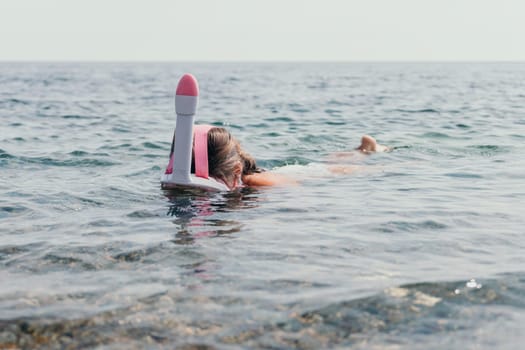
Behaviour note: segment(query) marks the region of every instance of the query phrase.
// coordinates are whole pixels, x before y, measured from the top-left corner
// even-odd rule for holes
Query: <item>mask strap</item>
[[[195,176],[209,179],[208,158],[208,146],[207,148],[208,131],[214,126],[208,125],[194,125],[194,147],[195,169]]]
[[[171,174],[173,173],[174,155],[174,150],[175,136],[175,132],[172,141],[170,153],[170,159],[168,165],[166,169],[165,174]]]

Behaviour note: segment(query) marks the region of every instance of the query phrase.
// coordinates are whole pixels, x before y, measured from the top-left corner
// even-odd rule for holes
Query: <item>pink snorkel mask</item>
[[[171,150],[169,163],[165,172],[161,178],[162,188],[167,189],[175,188],[180,186],[187,187],[193,187],[210,190],[226,191],[230,190],[226,185],[209,177],[207,143],[208,131],[214,126],[206,125],[194,125],[194,121],[198,100],[198,85],[196,80],[191,74],[185,74],[180,80],[176,92],[175,100],[177,119],[174,139]],[[192,143],[195,155],[195,174],[190,174],[192,153]]]

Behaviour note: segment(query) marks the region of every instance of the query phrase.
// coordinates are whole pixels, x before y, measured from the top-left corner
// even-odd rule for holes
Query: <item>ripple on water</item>
[[[67,115],[62,115],[61,118],[66,119],[80,119],[78,120],[85,119],[91,120],[94,119],[100,119],[103,117],[99,116],[80,115],[76,114],[65,114]]]
[[[7,98],[9,99],[0,100],[0,105],[4,105],[4,104],[8,107],[12,108],[16,108],[17,105],[27,106],[31,104],[31,101],[27,100],[20,99],[14,98]]]
[[[428,132],[421,135],[425,138],[432,138],[439,139],[450,138],[450,136],[449,135],[445,133],[435,132]]]
[[[4,205],[0,205],[0,219],[1,219],[20,216],[33,211],[29,208],[20,204]]]
[[[142,146],[148,149],[165,149],[167,148],[163,145],[151,142],[145,142],[141,144],[143,145]]]
[[[292,118],[283,116],[279,116],[281,117],[264,118],[265,122],[283,122],[287,123],[295,121]]]
[[[397,221],[391,221],[383,224],[382,223],[380,227],[376,228],[377,231],[386,233],[403,232],[425,231],[430,230],[443,230],[448,228],[448,225],[432,220],[425,220],[419,222]]]
[[[40,261],[39,265],[41,269],[47,273],[56,270],[62,270],[66,267],[69,271],[73,270],[80,271],[92,271],[97,270],[97,266],[79,257],[75,256],[71,253],[67,253],[63,255],[50,253],[39,259]]]
[[[455,125],[457,126],[456,127],[460,128],[461,129],[469,129],[472,127],[466,124],[459,123]]]
[[[395,109],[392,111],[396,112],[409,113],[409,114],[416,113],[414,114],[423,113],[431,113],[437,114],[441,113],[439,110],[431,108],[425,108],[421,109]]]
[[[6,245],[0,246],[0,261],[7,261],[15,258],[19,255],[28,253],[33,251],[37,248],[43,244],[41,243],[30,243],[32,244],[18,245]]]
[[[1,148],[0,151],[0,159],[9,159],[14,158],[16,157],[12,155],[6,151],[2,150]]]
[[[131,147],[133,145],[130,143],[120,143],[122,144],[114,145],[105,145],[100,147],[100,149],[107,149],[111,150],[120,149],[127,149]],[[105,142],[110,142],[114,140],[112,140],[105,140]]]
[[[73,156],[83,157],[84,156],[88,155],[88,152],[87,152],[80,150],[75,150],[69,153],[69,154]]]
[[[114,126],[116,127],[112,127],[111,130],[112,131],[118,134],[119,133],[130,133],[133,131],[130,128],[122,126]]]
[[[113,227],[120,226],[123,224],[122,221],[113,220],[103,219],[98,219],[96,220],[91,221],[85,226],[90,227],[105,227],[103,228],[109,227]]]
[[[490,156],[508,153],[510,152],[510,148],[505,146],[493,145],[488,144],[486,145],[474,145],[468,146],[468,151],[471,153],[478,154],[484,156]]]
[[[446,173],[445,176],[455,178],[477,179],[479,179],[483,178],[483,176],[479,174],[470,173],[462,172],[455,172],[453,173]]]
[[[127,214],[127,217],[134,218],[147,218],[158,217],[159,215],[160,214],[147,210],[137,210]]]
[[[119,164],[119,162],[111,161],[104,159],[93,158],[71,159],[60,160],[55,158],[45,157],[16,157],[24,163],[35,164],[39,164],[48,166],[67,167],[106,167],[113,166]],[[78,155],[74,155],[75,157]]]

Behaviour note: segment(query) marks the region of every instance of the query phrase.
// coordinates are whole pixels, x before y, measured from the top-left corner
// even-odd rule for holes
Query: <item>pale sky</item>
[[[525,60],[525,0],[244,0],[0,0],[0,61],[34,60],[87,61],[345,61],[460,61]]]

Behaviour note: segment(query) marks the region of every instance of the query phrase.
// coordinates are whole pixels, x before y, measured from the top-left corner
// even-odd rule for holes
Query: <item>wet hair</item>
[[[207,149],[208,147],[208,161],[209,175],[216,179],[220,179],[228,185],[234,183],[234,172],[237,165],[240,161],[243,170],[241,175],[247,175],[262,171],[257,167],[255,159],[241,148],[240,144],[225,128],[217,127],[213,127],[208,132]],[[192,157],[192,172],[195,172],[194,167],[194,154]]]

